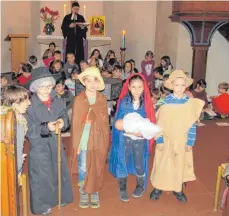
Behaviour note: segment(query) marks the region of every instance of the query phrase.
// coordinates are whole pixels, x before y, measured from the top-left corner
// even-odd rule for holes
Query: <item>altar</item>
[[[87,37],[86,41],[85,39],[84,42],[84,47],[85,59],[88,59],[93,49],[99,49],[103,57],[105,57],[106,53],[111,49],[111,37]],[[57,47],[56,49],[61,51],[63,54],[63,58],[65,55],[65,51],[66,41],[63,36],[44,35],[41,35],[37,36],[37,41],[40,45],[40,56],[42,57],[44,52],[48,47],[48,45],[52,42],[54,42],[55,43]]]

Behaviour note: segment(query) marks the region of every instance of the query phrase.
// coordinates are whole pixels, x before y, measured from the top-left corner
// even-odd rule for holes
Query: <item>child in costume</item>
[[[28,128],[27,122],[24,116],[29,106],[30,106],[29,93],[26,89],[20,86],[16,86],[10,85],[11,86],[6,86],[3,90],[1,94],[1,113],[5,113],[9,110],[13,110],[15,114],[16,118],[16,128],[17,128],[16,132],[17,146],[16,144],[17,150],[17,166],[18,178],[20,181],[20,178],[22,171],[23,162],[25,158],[25,156],[23,153],[24,144],[26,132],[27,132]]]
[[[196,135],[196,122],[199,118],[204,104],[202,100],[191,98],[184,94],[186,88],[192,84],[193,80],[187,77],[184,72],[180,70],[176,70],[170,75],[168,80],[165,81],[164,86],[169,89],[173,90],[173,94],[170,94],[164,99],[163,104],[159,109],[157,113],[157,124],[162,130],[157,137],[156,142],[157,146],[155,152],[154,163],[151,176],[151,181],[154,188],[150,195],[150,199],[155,200],[159,199],[163,191],[173,191],[177,199],[181,202],[187,202],[187,198],[182,189],[183,183],[196,180],[193,167],[193,156],[192,149],[195,143]]]
[[[107,101],[105,96],[97,91],[101,91],[105,88],[104,82],[101,76],[99,69],[94,67],[88,67],[78,77],[80,81],[86,88],[86,90],[80,93],[74,100],[72,111],[72,122],[71,129],[72,145],[73,151],[71,161],[71,174],[78,169],[78,182],[80,194],[80,199],[79,206],[82,208],[96,208],[100,207],[99,196],[99,192],[103,185],[103,179],[109,143],[109,137],[110,133],[109,128]],[[89,204],[89,194],[92,196]]]
[[[137,182],[136,187],[132,195],[134,198],[138,198],[142,196],[145,190],[147,185],[148,171],[148,159],[150,151],[150,145],[152,145],[153,140],[148,141],[142,137],[142,134],[138,133],[132,133],[128,134],[124,129],[122,124],[120,124],[120,120],[123,120],[126,115],[134,112],[140,114],[144,118],[148,118],[151,122],[155,123],[155,118],[153,106],[148,85],[143,75],[139,74],[132,74],[127,80],[124,85],[120,95],[117,107],[117,112],[115,116],[114,126],[112,133],[112,144],[110,158],[110,164],[109,169],[112,174],[118,181],[120,192],[120,200],[124,202],[129,201],[129,197],[127,191],[127,180],[128,174],[134,174],[137,178]]]
[[[46,67],[40,67],[33,70],[31,80],[26,85],[33,94],[31,98],[31,105],[28,109],[27,114],[28,130],[27,135],[30,144],[28,169],[30,189],[30,198],[31,212],[34,214],[51,214],[51,208],[56,206],[58,203],[58,149],[58,137],[56,133],[56,123],[59,122],[59,128],[63,131],[67,130],[69,126],[69,121],[65,104],[63,100],[57,96],[53,88],[55,84],[55,79]],[[63,147],[61,148],[61,185],[62,195],[61,199],[62,205],[73,202],[73,197],[70,177],[68,169],[67,159]]]

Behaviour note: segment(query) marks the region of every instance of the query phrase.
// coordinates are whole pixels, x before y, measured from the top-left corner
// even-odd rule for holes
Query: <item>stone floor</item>
[[[223,162],[227,162],[229,155],[229,126],[221,127],[216,125],[216,121],[208,121],[204,127],[198,127],[196,147],[194,149],[194,157],[195,169],[197,180],[193,182],[188,183],[185,191],[188,198],[188,204],[180,204],[175,198],[172,193],[165,192],[159,201],[151,201],[149,198],[149,194],[153,187],[149,184],[146,192],[142,198],[138,199],[131,198],[129,203],[124,203],[119,200],[118,192],[118,188],[115,180],[108,171],[106,173],[104,186],[100,194],[101,202],[101,207],[98,209],[80,209],[78,206],[79,196],[77,182],[77,176],[73,176],[72,182],[75,198],[74,202],[61,209],[54,208],[53,211],[52,216],[106,216],[104,215],[113,216],[222,216],[222,212],[220,210],[216,212],[213,211],[213,202],[216,178],[217,166]],[[130,194],[134,190],[135,184],[135,178],[131,175],[128,180],[128,190]],[[153,158],[152,156],[149,161],[152,167]],[[224,187],[224,183],[222,180],[221,194]],[[29,216],[32,215],[29,210]]]

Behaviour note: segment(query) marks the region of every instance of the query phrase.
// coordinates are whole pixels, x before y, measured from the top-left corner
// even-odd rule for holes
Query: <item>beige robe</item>
[[[198,120],[204,105],[204,102],[198,99],[190,98],[188,102],[184,104],[167,104],[160,107],[157,114],[157,124],[162,130],[157,137],[163,135],[164,139],[164,147],[163,151],[159,151],[156,147],[153,167],[151,175],[151,180],[153,187],[162,190],[167,191],[171,191],[180,192],[182,189],[182,183],[184,182],[196,180],[194,172],[193,163],[193,151],[186,152],[185,148],[187,143],[187,135],[190,129],[194,123]]]

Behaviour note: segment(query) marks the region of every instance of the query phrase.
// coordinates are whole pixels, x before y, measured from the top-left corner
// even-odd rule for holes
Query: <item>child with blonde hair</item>
[[[156,147],[152,172],[151,177],[151,181],[154,188],[150,195],[150,199],[155,200],[159,199],[163,191],[172,191],[179,202],[187,202],[187,198],[182,189],[183,183],[196,180],[193,165],[193,156],[192,152],[196,137],[196,122],[199,118],[201,112],[204,105],[203,100],[191,98],[184,94],[186,88],[192,84],[193,80],[185,75],[183,71],[179,70],[175,70],[164,83],[166,88],[173,90],[173,93],[168,95],[163,102],[164,103],[159,109],[157,115],[157,124],[162,130],[156,138]]]

